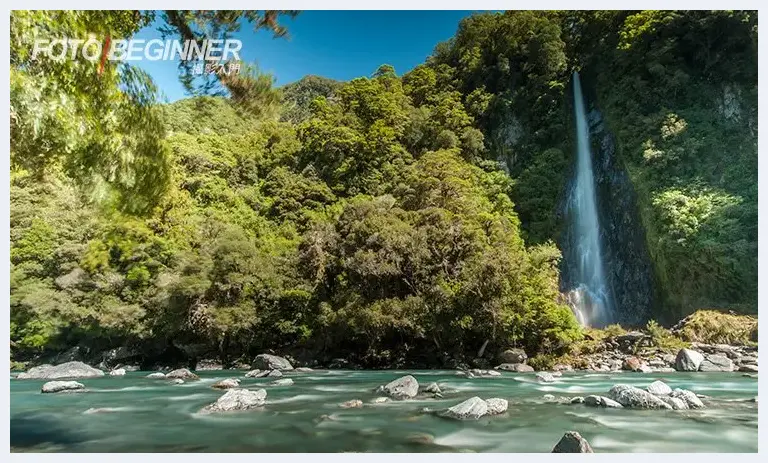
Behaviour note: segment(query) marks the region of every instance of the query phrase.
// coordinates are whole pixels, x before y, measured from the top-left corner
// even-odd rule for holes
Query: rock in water
[[[271,370],[265,375],[268,377],[270,377],[279,378],[283,376],[282,372],[279,370]]]
[[[500,354],[498,359],[503,363],[516,364],[521,364],[525,362],[528,357],[524,350],[519,348],[512,348],[504,351]]]
[[[119,368],[109,372],[109,375],[112,376],[123,376],[126,374],[126,370],[123,368]]]
[[[473,397],[450,408],[444,412],[444,416],[451,418],[462,420],[469,420],[467,419],[477,420],[488,412],[488,406],[486,402],[478,397]]]
[[[758,366],[756,365],[741,365],[738,370],[739,372],[758,373]]]
[[[729,372],[733,371],[733,363],[731,359],[724,355],[709,355],[699,364],[699,371],[706,372]]]
[[[267,370],[293,370],[293,367],[287,359],[278,356],[267,354],[259,354],[254,360],[253,365],[255,368]]]
[[[73,361],[60,364],[55,366],[49,365],[42,365],[32,368],[29,371],[18,374],[17,379],[50,379],[73,378],[87,378],[105,376],[103,371],[92,367],[81,362]]]
[[[382,392],[391,397],[397,399],[406,399],[415,397],[418,393],[419,386],[417,381],[412,375],[406,375],[389,383],[382,388]]]
[[[675,367],[677,371],[698,371],[700,365],[704,359],[704,356],[699,352],[689,349],[683,348],[678,353],[675,362]]]
[[[245,374],[245,377],[250,378],[254,378],[259,377],[258,375],[262,372],[260,371],[262,370],[256,369],[250,371]]]
[[[244,389],[230,389],[215,402],[203,408],[200,412],[205,414],[210,413],[222,412],[241,411],[253,409],[264,405],[267,394],[266,390],[260,389],[256,391],[252,391]]]
[[[671,406],[652,394],[636,387],[622,384],[612,386],[609,392],[609,397],[625,407],[649,409],[672,409]]]
[[[588,441],[581,436],[578,432],[568,431],[564,435],[552,450],[552,453],[594,453]]]
[[[361,408],[363,407],[363,403],[362,401],[358,399],[353,399],[355,400],[350,400],[338,405],[342,408]]]
[[[555,381],[555,377],[550,373],[546,372],[541,372],[536,374],[536,378],[541,382],[547,382],[545,383],[553,382]]]
[[[184,384],[184,380],[179,378],[178,378],[170,380],[171,385],[172,384],[178,385],[180,384]]]
[[[294,371],[299,372],[311,372],[315,371],[311,368],[307,367],[298,367],[294,369]]]
[[[155,372],[147,375],[146,378],[153,379],[165,379],[166,377],[166,375],[164,373],[160,372]]]
[[[624,408],[621,404],[609,398],[601,396],[593,395],[585,397],[583,401],[585,405],[595,407],[618,408]]]
[[[658,397],[673,408],[673,410],[685,410],[689,409],[687,403],[683,400],[679,398],[663,395]]]
[[[60,392],[69,391],[84,390],[85,386],[79,382],[71,381],[50,381],[45,383],[42,387],[41,392],[44,393],[56,393]]]
[[[524,372],[533,372],[534,368],[526,364],[520,363],[503,363],[494,368],[497,370],[517,372],[523,373]]]
[[[443,393],[442,392],[438,384],[434,382],[433,382],[429,384],[422,390],[426,393],[439,394]]]
[[[646,389],[650,393],[656,395],[668,395],[672,393],[672,389],[665,383],[657,380],[650,384]]]
[[[387,397],[374,397],[370,402],[374,404],[379,404],[389,402],[390,400],[392,400]]]
[[[498,398],[491,398],[485,400],[487,408],[486,415],[496,415],[501,414],[507,411],[508,407],[508,401],[504,399]]]
[[[240,384],[240,380],[235,378],[229,378],[219,381],[211,386],[213,388],[220,389],[224,389],[237,388]]]
[[[270,382],[269,385],[272,386],[290,386],[294,384],[293,380],[289,378],[282,378],[284,379],[280,379]]]
[[[182,369],[177,369],[170,372],[165,375],[165,379],[182,379],[186,381],[189,380],[198,380],[199,376],[193,373],[189,370],[185,368],[180,368]]]
[[[686,390],[678,388],[671,392],[671,397],[680,399],[685,402],[688,408],[694,409],[705,408],[705,406],[696,394],[691,391]]]

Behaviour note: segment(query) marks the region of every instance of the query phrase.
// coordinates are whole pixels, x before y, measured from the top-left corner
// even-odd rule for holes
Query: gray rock
[[[738,370],[739,372],[758,373],[758,367],[759,366],[755,365],[744,364],[740,366]]]
[[[699,365],[699,371],[706,372],[729,372],[733,371],[733,363],[731,359],[724,355],[714,354],[706,357]]]
[[[665,383],[657,380],[650,384],[646,389],[649,393],[656,395],[668,395],[672,393],[672,389]]]
[[[385,403],[391,401],[391,399],[387,397],[374,397],[370,402],[374,404],[378,404]]]
[[[363,407],[363,403],[362,401],[358,399],[353,399],[355,400],[350,400],[338,405],[342,408],[361,408]]]
[[[51,379],[74,378],[87,378],[104,376],[104,372],[100,370],[87,365],[81,362],[73,361],[60,364],[55,366],[49,365],[42,365],[31,368],[29,371],[18,374],[17,379]]]
[[[69,391],[80,391],[84,390],[85,386],[79,382],[71,381],[50,381],[45,383],[42,387],[41,392],[44,393],[55,393]]]
[[[462,420],[477,420],[488,412],[488,406],[486,402],[478,397],[473,397],[450,408],[442,414],[450,418]]]
[[[423,391],[427,393],[437,394],[441,394],[442,392],[438,384],[434,382],[433,382],[424,387]]]
[[[280,379],[270,382],[269,385],[272,386],[290,386],[294,384],[293,380],[290,378],[282,378],[284,379]]]
[[[675,367],[677,371],[698,371],[700,364],[704,361],[704,356],[699,352],[689,349],[683,348],[678,353],[675,362]]]
[[[683,400],[687,404],[688,408],[694,409],[705,408],[705,406],[696,394],[691,391],[686,390],[677,388],[672,391],[670,397],[677,398]]]
[[[160,372],[155,372],[147,375],[146,378],[153,379],[165,379],[166,377],[166,375],[164,373]]]
[[[512,348],[504,351],[499,355],[499,361],[502,363],[519,364],[525,363],[528,357],[524,350],[519,348]]]
[[[123,376],[126,374],[126,370],[123,368],[119,368],[109,372],[109,375],[112,376]]]
[[[689,408],[686,402],[680,398],[663,395],[662,396],[658,396],[660,399],[672,407],[673,410],[685,410],[689,409]]]
[[[573,369],[572,365],[566,364],[555,364],[552,368],[553,371],[559,371],[557,372],[566,371],[572,371]]]
[[[525,372],[533,372],[534,368],[526,364],[520,363],[504,363],[495,367],[496,370],[516,372],[524,373]]]
[[[508,407],[508,401],[504,399],[498,398],[491,398],[485,400],[487,408],[486,415],[496,415],[501,414],[507,411]]]
[[[307,367],[298,367],[293,370],[296,372],[303,372],[301,373],[307,372],[311,372],[315,371],[311,368]]]
[[[677,371],[675,368],[669,367],[661,367],[657,368],[653,368],[651,372],[662,373],[671,373]]]
[[[260,376],[258,376],[261,372],[262,371],[258,369],[254,369],[246,373],[245,376],[247,378],[256,378]]]
[[[172,384],[177,385],[184,384],[184,380],[179,378],[178,378],[168,381]]]
[[[542,399],[547,402],[554,402],[557,400],[555,396],[551,394],[546,394],[542,396]]]
[[[585,402],[585,398],[584,397],[576,396],[578,397],[573,397],[570,402],[572,404],[582,404]]]
[[[633,386],[623,384],[613,385],[609,392],[609,397],[625,407],[649,409],[671,409],[672,407],[652,394],[648,392]]]
[[[581,436],[578,432],[568,431],[564,435],[552,450],[552,453],[594,453],[588,441]]]
[[[182,379],[186,381],[191,380],[198,380],[199,376],[193,373],[189,370],[185,368],[180,368],[182,369],[177,369],[170,372],[165,375],[165,379]]]
[[[555,377],[550,373],[546,372],[540,372],[536,374],[537,381],[542,382],[549,383],[555,381]]]
[[[272,377],[279,378],[283,376],[282,372],[279,370],[271,370],[265,375],[268,377]]]
[[[229,389],[226,393],[219,398],[216,402],[208,405],[199,411],[204,414],[221,412],[244,411],[260,407],[265,404],[267,393],[263,388],[256,391],[252,391],[244,389]]]
[[[650,366],[643,364],[639,367],[639,369],[638,371],[642,373],[652,373],[654,370]]]
[[[211,386],[213,388],[220,389],[224,389],[237,388],[240,384],[240,380],[235,378],[229,378],[219,381]]]
[[[269,370],[293,370],[293,367],[287,359],[278,356],[267,354],[260,354],[254,359],[253,366],[255,368]]]
[[[406,399],[415,397],[418,393],[419,386],[417,381],[412,375],[406,375],[389,383],[382,388],[382,392],[394,399]]]
[[[618,408],[624,408],[621,404],[609,398],[595,395],[591,395],[584,398],[583,401],[585,405],[593,407]]]

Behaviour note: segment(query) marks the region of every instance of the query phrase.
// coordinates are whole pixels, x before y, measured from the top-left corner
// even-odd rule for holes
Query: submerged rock
[[[496,415],[501,414],[507,411],[508,407],[508,401],[504,399],[498,398],[491,398],[485,400],[487,408],[486,415]]]
[[[444,412],[443,416],[461,420],[470,420],[468,419],[477,420],[488,412],[488,404],[483,400],[475,396],[450,408]]]
[[[622,404],[618,403],[618,402],[607,397],[594,395],[591,395],[584,398],[583,401],[585,405],[593,407],[618,408],[623,408]]]
[[[700,364],[704,361],[704,356],[698,352],[690,349],[682,348],[678,353],[675,362],[675,367],[677,371],[698,371]]]
[[[87,378],[104,376],[104,372],[78,361],[73,361],[60,364],[55,366],[49,365],[42,365],[31,368],[29,371],[18,374],[17,379],[51,379],[74,378]]]
[[[668,395],[672,393],[672,389],[665,383],[657,380],[650,384],[646,389],[650,393],[656,395]]]
[[[537,380],[541,382],[547,382],[545,383],[553,382],[555,381],[555,377],[550,373],[546,372],[540,372],[536,374],[536,376]]]
[[[374,397],[370,402],[370,403],[375,404],[380,404],[385,403],[391,401],[391,399],[387,397]]]
[[[271,370],[264,376],[269,377],[279,378],[283,376],[283,373],[279,370]],[[259,377],[261,376],[256,376]]]
[[[183,384],[185,383],[183,379],[178,378],[168,381],[172,384],[177,385]]]
[[[533,372],[534,368],[526,364],[520,363],[504,363],[495,367],[496,370],[516,372],[522,373],[529,372]]]
[[[59,392],[83,390],[86,389],[84,385],[78,382],[72,381],[50,381],[45,383],[42,387],[41,392],[44,393],[57,393]]]
[[[353,400],[346,401],[339,405],[342,408],[361,408],[363,407],[363,403],[361,400],[357,399],[353,399]]]
[[[126,374],[126,370],[123,368],[119,368],[109,372],[109,375],[112,376],[123,376]]]
[[[146,378],[153,379],[165,379],[166,377],[166,375],[164,373],[160,372],[155,372],[147,375]]]
[[[293,369],[296,372],[311,372],[315,371],[311,368],[307,367],[298,367]]]
[[[552,453],[594,453],[593,450],[587,440],[582,437],[578,432],[568,431],[564,435],[552,450]]]
[[[733,371],[733,363],[731,359],[724,355],[709,355],[700,363],[699,367],[699,371],[706,372],[728,372]]]
[[[240,384],[240,380],[235,378],[228,378],[217,382],[210,387],[220,389],[224,389],[237,388]]]
[[[609,392],[609,397],[625,407],[649,409],[671,409],[672,407],[654,395],[648,392],[633,386],[623,384],[613,385]]]
[[[256,378],[260,376],[258,376],[261,372],[261,370],[257,369],[255,369],[248,372],[244,375],[247,378]]]
[[[441,394],[442,392],[439,386],[436,382],[433,382],[424,387],[423,392],[428,393],[437,394]]]
[[[585,402],[585,398],[580,396],[576,396],[578,397],[573,397],[570,401],[571,404],[581,404]]]
[[[254,368],[269,370],[293,370],[293,367],[287,359],[278,356],[267,354],[259,354],[254,360],[253,364]]]
[[[180,368],[182,369],[177,369],[170,372],[165,375],[165,378],[169,379],[173,379],[194,380],[198,380],[199,376],[193,373],[189,370],[185,368]]]
[[[282,378],[284,379],[280,379],[270,382],[269,385],[272,386],[290,386],[294,384],[293,380],[289,378]]]
[[[694,409],[705,408],[705,406],[697,395],[691,391],[683,389],[677,388],[671,392],[671,397],[680,399],[684,401],[689,408]]]
[[[411,375],[407,375],[392,381],[383,387],[382,388],[382,392],[394,399],[406,399],[415,397],[418,393],[419,386],[417,380]]]
[[[206,414],[220,412],[243,411],[260,407],[265,404],[267,393],[263,388],[256,391],[252,391],[244,389],[230,389],[215,402],[204,407],[200,412]]]

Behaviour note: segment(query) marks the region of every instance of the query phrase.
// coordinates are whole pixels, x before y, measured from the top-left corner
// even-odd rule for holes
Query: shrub
[[[749,345],[757,343],[757,318],[746,315],[739,315],[712,310],[699,310],[679,322],[672,330],[681,338],[686,341],[716,344],[720,343],[725,344]]]

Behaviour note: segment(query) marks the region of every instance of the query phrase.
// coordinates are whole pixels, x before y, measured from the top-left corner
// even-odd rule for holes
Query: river
[[[267,406],[257,411],[202,416],[195,412],[224,394],[210,387],[216,381],[229,377],[241,378],[241,387],[255,389],[274,379],[245,379],[243,371],[200,371],[201,380],[174,385],[162,380],[144,378],[149,372],[129,372],[126,376],[80,379],[89,391],[81,393],[40,394],[41,380],[10,380],[11,451],[118,452],[549,452],[566,430],[578,431],[590,442],[595,452],[757,452],[758,436],[757,379],[735,373],[565,373],[553,383],[539,384],[533,374],[503,372],[502,377],[469,379],[455,375],[455,371],[321,371],[287,374],[296,384],[283,387],[268,387]],[[679,411],[608,409],[550,402],[544,395],[551,394],[557,398],[605,394],[613,384],[621,383],[644,387],[656,379],[706,396],[707,409]],[[369,404],[375,388],[405,374],[413,374],[422,385],[436,381],[445,392],[443,398]],[[423,412],[423,408],[444,409],[473,396],[507,398],[510,407],[505,414],[472,421],[454,421]],[[365,404],[364,408],[341,409],[339,403],[360,398]]]

